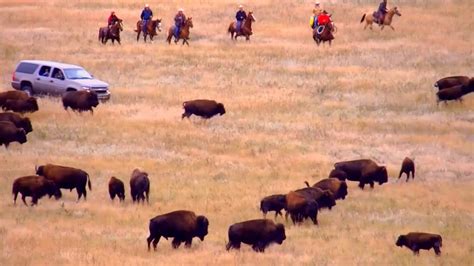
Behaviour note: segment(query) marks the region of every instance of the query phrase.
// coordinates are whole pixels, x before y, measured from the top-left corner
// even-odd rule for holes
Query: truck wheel
[[[33,91],[31,85],[27,84],[26,84],[22,86],[21,89],[23,92],[27,93],[27,95],[31,97],[33,95]]]

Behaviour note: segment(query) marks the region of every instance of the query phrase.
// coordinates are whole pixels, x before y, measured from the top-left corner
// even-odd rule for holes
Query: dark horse
[[[246,19],[241,27],[241,31],[237,32],[236,26],[236,22],[232,22],[229,26],[228,31],[231,35],[231,39],[234,39],[234,33],[235,35],[235,40],[236,40],[238,36],[245,36],[246,40],[249,41],[249,37],[253,34],[252,29],[252,22],[256,22],[256,20],[253,14],[254,13],[250,11],[248,14],[247,19]]]
[[[314,31],[313,29],[313,38],[315,42],[316,42],[318,46],[322,43],[328,41],[330,46],[331,44],[331,43],[334,38],[333,34],[335,27],[332,21],[329,24],[323,25],[318,26]]]
[[[190,30],[193,26],[192,19],[192,17],[190,17],[186,19],[186,20],[183,27],[182,27],[180,31],[179,36],[175,41],[176,45],[180,39],[183,39],[183,45],[186,43],[189,47],[188,39],[189,41]],[[173,26],[169,28],[167,40],[166,40],[170,45],[171,41],[171,40],[174,35],[174,31],[175,25],[173,25]]]
[[[161,31],[161,19],[157,19],[157,20],[149,20],[146,26],[146,30],[144,32],[143,30],[144,40],[146,42],[147,35],[151,36],[150,37],[150,40],[153,41],[153,37],[158,34],[157,33],[156,30],[157,28],[160,33]],[[142,22],[140,21],[138,21],[136,25],[137,25],[135,32],[137,32],[137,43],[139,40],[139,38],[142,31]]]
[[[122,25],[122,21],[120,18],[119,20],[109,27],[101,27],[99,30],[99,34],[98,39],[103,43],[101,44],[106,44],[109,39],[111,39],[113,44],[114,44],[115,39],[120,45],[120,33],[123,29]]]

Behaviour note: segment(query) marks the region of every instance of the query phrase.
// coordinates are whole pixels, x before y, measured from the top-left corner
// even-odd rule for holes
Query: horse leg
[[[234,38],[234,32],[232,31],[230,32],[231,36],[231,40],[235,39]]]
[[[392,29],[393,30],[395,30],[393,26],[389,25]]]
[[[141,30],[139,30],[137,34],[137,43],[139,41],[140,33],[141,35]]]
[[[383,30],[385,25],[382,25],[381,28],[381,30]]]

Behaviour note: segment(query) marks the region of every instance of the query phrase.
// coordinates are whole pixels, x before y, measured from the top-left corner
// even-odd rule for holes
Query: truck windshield
[[[83,69],[77,68],[73,68],[75,69],[64,69],[65,74],[68,79],[92,79],[92,77],[88,72]]]

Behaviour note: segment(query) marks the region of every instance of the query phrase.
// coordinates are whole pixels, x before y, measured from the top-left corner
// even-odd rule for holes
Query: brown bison
[[[120,201],[124,201],[125,197],[125,193],[124,184],[121,180],[116,178],[117,177],[112,176],[110,179],[108,186],[109,186],[109,193],[111,200],[114,200],[116,196],[118,197]]]
[[[197,100],[187,101],[183,103],[183,107],[185,112],[182,115],[182,120],[185,117],[189,118],[192,114],[193,115],[199,116],[205,119],[208,119],[218,114],[222,115],[226,113],[223,103],[217,103],[216,101],[212,100],[199,99]]]
[[[56,199],[59,199],[62,195],[59,189],[53,181],[47,179],[42,176],[26,176],[17,178],[14,182],[12,189],[12,193],[14,196],[14,204],[16,204],[18,193],[22,193],[22,200],[26,206],[27,204],[25,198],[28,196],[32,197],[32,202],[31,206],[36,205],[39,199],[47,194],[50,198],[54,195]]]
[[[284,224],[275,224],[272,220],[262,219],[256,219],[234,224],[229,227],[228,233],[229,241],[226,246],[226,250],[228,251],[233,248],[240,249],[241,243],[251,245],[253,250],[257,252],[264,252],[265,250],[270,244],[275,242],[281,245],[286,238]]]
[[[93,115],[93,107],[97,107],[99,104],[98,96],[95,92],[87,90],[81,91],[70,91],[65,93],[62,98],[63,105],[65,110],[68,110],[68,106],[74,111],[82,112],[85,111],[90,111]]]
[[[326,190],[330,191],[333,195],[335,200],[342,199],[344,200],[348,193],[347,189],[348,189],[347,185],[345,181],[341,181],[336,178],[327,178],[321,180],[313,185],[312,187],[314,187],[318,188],[322,190]],[[310,187],[308,182],[304,181],[308,187]]]
[[[26,134],[25,130],[21,128],[17,128],[12,122],[4,121],[0,121],[0,146],[3,145],[8,149],[9,144],[13,142],[17,142],[21,144],[26,143],[27,141]]]
[[[291,191],[286,195],[287,207],[287,211],[285,215],[286,221],[289,214],[293,223],[293,224],[302,223],[304,219],[310,218],[316,226],[318,223],[317,216],[319,207],[317,202],[313,198],[306,195],[302,193]]]
[[[347,178],[347,174],[343,171],[335,169],[333,169],[328,176],[328,178],[336,178],[342,181],[345,181]]]
[[[3,92],[0,93],[0,107],[1,107],[5,104],[7,100],[26,100],[31,97],[26,93],[22,91],[18,91],[14,90],[13,91],[9,91]]]
[[[462,97],[465,95],[470,93],[474,91],[474,80],[473,80],[467,85],[459,85],[448,88],[443,89],[437,92],[437,103],[439,106],[439,102],[443,101],[443,102],[447,103],[447,101],[456,100],[462,102]]]
[[[11,99],[8,99],[3,105],[2,109],[5,111],[11,110],[12,111],[20,113],[35,112],[39,110],[39,109],[36,98],[32,97],[27,98],[26,100],[22,99],[15,100]]]
[[[147,203],[149,203],[149,199],[150,181],[148,177],[148,173],[140,171],[139,169],[134,169],[131,176],[130,180],[130,184],[132,201],[135,202],[139,203],[141,199],[144,204],[145,198],[146,198]]]
[[[474,78],[470,78],[466,76],[449,76],[451,77],[446,77],[441,79],[436,82],[435,81],[434,87],[437,88],[439,89],[437,90],[441,90],[455,86],[462,85],[467,85],[470,81],[474,79]]]
[[[155,251],[161,237],[167,239],[170,237],[174,238],[172,242],[172,247],[176,249],[179,247],[182,242],[185,242],[185,247],[191,247],[193,237],[198,237],[202,242],[208,233],[209,220],[204,216],[197,216],[193,211],[180,210],[154,217],[150,220],[149,227],[150,234],[147,240],[148,246],[148,250],[150,250],[150,243],[153,242],[153,247]]]
[[[20,115],[16,113],[8,112],[3,112],[5,113],[0,113],[0,121],[7,121],[12,123],[18,128],[22,128],[24,129],[26,134],[33,131],[31,122],[29,118],[27,117],[23,117]]]
[[[439,234],[434,234],[418,232],[412,232],[405,235],[400,235],[397,240],[396,243],[397,246],[401,247],[405,246],[414,252],[415,255],[418,255],[420,249],[431,250],[429,249],[433,248],[436,255],[441,255],[440,247],[442,247],[442,238]]]
[[[80,169],[50,164],[45,164],[47,165],[42,165],[36,168],[36,174],[41,175],[50,180],[54,181],[55,184],[60,188],[74,190],[72,189],[76,189],[78,196],[77,202],[83,195],[86,201],[87,194],[86,187],[86,183],[91,191],[91,185],[90,178],[87,172]]]
[[[267,213],[267,212],[274,211],[275,211],[275,219],[277,218],[278,214],[282,217],[284,216],[281,212],[282,209],[286,209],[286,195],[280,194],[277,195],[274,195],[268,196],[262,199],[260,203],[260,209],[263,213],[265,218]]]
[[[403,160],[402,164],[398,179],[400,179],[403,173],[405,173],[407,177],[406,182],[408,182],[410,176],[410,172],[412,175],[412,179],[414,179],[415,175],[415,165],[413,160],[407,157]]]
[[[318,204],[319,209],[326,208],[330,210],[331,210],[336,204],[335,198],[332,192],[328,190],[323,190],[319,188],[315,187],[308,187],[300,189],[294,191],[302,194],[306,197],[315,200]]]
[[[371,188],[375,187],[374,186],[374,182],[378,182],[380,186],[388,181],[388,176],[387,171],[385,166],[379,166],[373,161],[369,159],[360,159],[362,160],[345,161],[336,163],[334,166],[336,170],[344,171],[347,175],[347,179],[353,181],[359,181],[359,186],[362,190],[366,184],[370,184]]]

